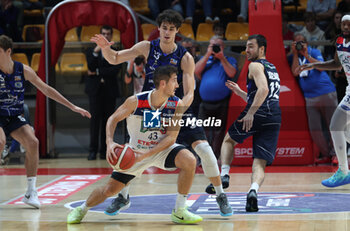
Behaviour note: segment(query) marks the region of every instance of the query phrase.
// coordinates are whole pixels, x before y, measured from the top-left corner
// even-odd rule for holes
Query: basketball
[[[134,152],[130,146],[126,145],[122,148],[121,148],[116,147],[114,150],[116,157],[117,155],[117,160],[112,157],[108,159],[108,161],[115,170],[124,170],[128,169],[132,167],[135,161],[135,156]]]

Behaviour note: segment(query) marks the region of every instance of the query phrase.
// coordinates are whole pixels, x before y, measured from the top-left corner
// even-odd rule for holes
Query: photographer
[[[225,85],[226,81],[233,78],[235,76],[237,69],[237,62],[234,58],[225,56],[223,52],[224,50],[224,44],[222,38],[215,36],[211,38],[206,54],[196,63],[195,70],[195,74],[201,81],[199,91],[202,101],[199,108],[199,118],[204,119],[211,117],[215,117],[215,119],[221,119],[222,122],[221,127],[204,127],[209,142],[213,149],[216,156],[219,157],[221,145],[225,134],[227,114],[230,91]]]
[[[128,65],[124,80],[126,84],[130,84],[133,80],[133,94],[136,94],[141,92],[144,84],[145,78],[145,62],[146,64],[145,57],[142,55],[136,57],[133,61],[129,62],[128,61]]]
[[[295,33],[291,48],[293,53],[288,58],[293,75],[297,77],[306,102],[306,109],[307,111],[309,128],[313,141],[319,149],[320,153],[320,158],[316,160],[316,163],[322,163],[331,162],[331,159],[334,154],[333,142],[331,141],[329,129],[330,120],[337,106],[337,97],[336,90],[327,73],[326,72],[315,69],[308,71],[301,71],[300,66],[307,63],[311,63],[323,61],[321,53],[318,49],[314,49],[308,46],[305,36],[300,33]],[[324,133],[322,124],[326,125],[325,131]]]

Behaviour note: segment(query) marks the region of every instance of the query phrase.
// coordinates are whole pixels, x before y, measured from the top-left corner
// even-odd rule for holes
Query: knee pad
[[[205,143],[201,143],[197,145],[194,149],[194,150],[199,157],[200,157],[204,173],[206,177],[215,177],[220,175],[219,169],[218,167],[217,160],[213,151],[209,144],[206,141]]]

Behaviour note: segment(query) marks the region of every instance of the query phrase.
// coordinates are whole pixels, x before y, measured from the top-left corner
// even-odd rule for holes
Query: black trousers
[[[89,95],[89,101],[91,117],[90,124],[90,142],[89,151],[95,153],[100,152],[101,157],[106,155],[106,124],[108,119],[114,112],[116,105],[116,97],[111,97],[107,92],[105,85],[101,83],[100,89],[98,91],[96,95]]]

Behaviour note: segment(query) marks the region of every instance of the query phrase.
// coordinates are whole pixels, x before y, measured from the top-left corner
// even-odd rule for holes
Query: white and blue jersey
[[[151,101],[151,95],[152,91],[145,91],[147,92],[142,92],[136,95],[138,101],[137,106],[133,114],[127,117],[127,127],[130,138],[129,142],[133,149],[143,152],[143,151],[147,151],[152,148],[160,142],[165,136],[167,131],[167,127],[162,125],[168,124],[169,119],[174,116],[176,108],[180,99],[176,96],[172,97],[167,98],[169,99],[157,110],[160,112],[159,120],[154,122],[159,122],[160,126],[149,127],[145,127],[144,116],[145,112],[156,111],[156,109],[152,106]]]
[[[25,80],[23,70],[23,64],[18,62],[14,61],[14,70],[12,74],[6,74],[0,70],[0,116],[15,116],[19,115],[23,113],[24,95],[25,88],[24,85]]]

